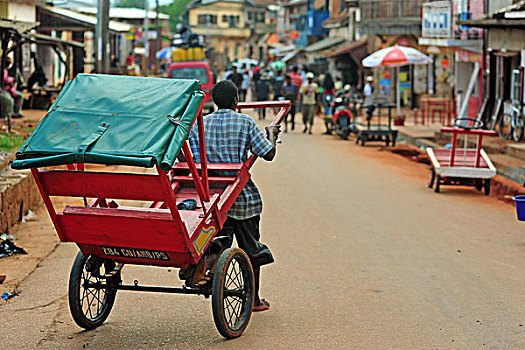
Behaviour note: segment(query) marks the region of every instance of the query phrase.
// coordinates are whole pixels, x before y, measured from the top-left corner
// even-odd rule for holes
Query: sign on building
[[[452,36],[451,26],[452,18],[452,8],[451,1],[435,1],[437,2],[424,3],[423,5],[422,36],[432,38],[447,38]]]

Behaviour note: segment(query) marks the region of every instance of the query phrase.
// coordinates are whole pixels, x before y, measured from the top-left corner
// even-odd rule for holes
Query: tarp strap
[[[174,117],[170,115],[167,115],[167,117],[171,123],[172,123],[180,127],[186,131],[188,134],[189,132],[189,131],[186,126],[184,126],[181,120]]]
[[[96,131],[94,132],[81,143],[77,148],[75,154],[75,163],[85,163],[85,154],[88,148],[97,141],[108,128],[110,124],[105,121],[98,126]]]

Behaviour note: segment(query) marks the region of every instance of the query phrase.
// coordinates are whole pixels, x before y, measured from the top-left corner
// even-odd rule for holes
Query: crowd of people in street
[[[349,85],[345,85],[339,75],[334,79],[330,73],[322,74],[318,76],[304,67],[294,66],[283,67],[283,69],[274,69],[260,65],[251,70],[244,65],[238,66],[232,64],[232,68],[224,73],[224,80],[230,80],[237,86],[239,93],[239,102],[246,102],[250,96],[252,101],[288,100],[292,102],[290,111],[284,121],[284,133],[295,130],[296,125],[295,116],[299,111],[302,115],[303,128],[301,132],[311,134],[316,114],[323,117],[326,129],[325,134],[331,134],[333,127],[333,110],[332,106],[337,93],[344,90],[349,90]],[[266,119],[267,110],[260,108],[257,113],[260,120]]]

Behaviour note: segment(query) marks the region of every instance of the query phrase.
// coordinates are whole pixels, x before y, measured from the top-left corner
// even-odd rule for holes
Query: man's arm
[[[275,156],[275,146],[277,137],[280,131],[280,126],[270,126],[266,127],[267,133],[266,137],[262,129],[258,126],[256,122],[252,119],[250,122],[249,139],[249,148],[254,155],[262,158],[268,161],[272,161]]]
[[[267,132],[267,136],[271,143],[272,143],[272,147],[270,151],[266,153],[263,157],[263,159],[267,161],[271,161],[275,158],[276,152],[276,141],[278,136],[280,132],[280,125],[276,125],[274,126],[269,126],[265,127],[265,128]]]

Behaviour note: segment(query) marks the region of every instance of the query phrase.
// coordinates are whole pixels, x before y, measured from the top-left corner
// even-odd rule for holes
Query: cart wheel
[[[365,146],[365,142],[366,143],[365,137],[362,136],[360,140],[361,142],[361,146]]]
[[[436,175],[434,168],[433,170],[432,168],[430,174],[429,172],[428,180],[427,185],[428,183],[428,188],[432,188],[434,184]]]
[[[386,147],[389,147],[390,143],[390,138],[387,136],[386,135],[385,140]]]
[[[485,195],[490,195],[490,184],[491,180],[489,179],[485,179],[483,184],[484,190]]]
[[[354,143],[359,144],[360,138],[358,135],[356,138],[356,142]]]
[[[397,136],[393,136],[392,139],[392,147],[395,147],[396,143],[396,140]]]
[[[69,282],[69,305],[72,316],[77,325],[86,329],[92,329],[101,325],[109,315],[113,306],[115,299],[117,290],[113,288],[85,288],[83,284],[102,282],[111,283],[105,278],[101,278],[106,272],[105,264],[101,263],[98,267],[96,261],[89,260],[90,256],[86,256],[80,251],[76,257],[71,270]],[[120,274],[112,277],[120,279]]]
[[[437,175],[435,181],[436,181],[435,188],[435,192],[438,193],[440,192],[441,176],[439,175]]]
[[[254,297],[254,279],[252,267],[248,257],[244,251],[238,248],[229,248],[221,254],[217,263],[216,272],[213,279],[212,296],[212,307],[215,324],[220,334],[229,339],[239,337],[248,325],[252,312]]]

